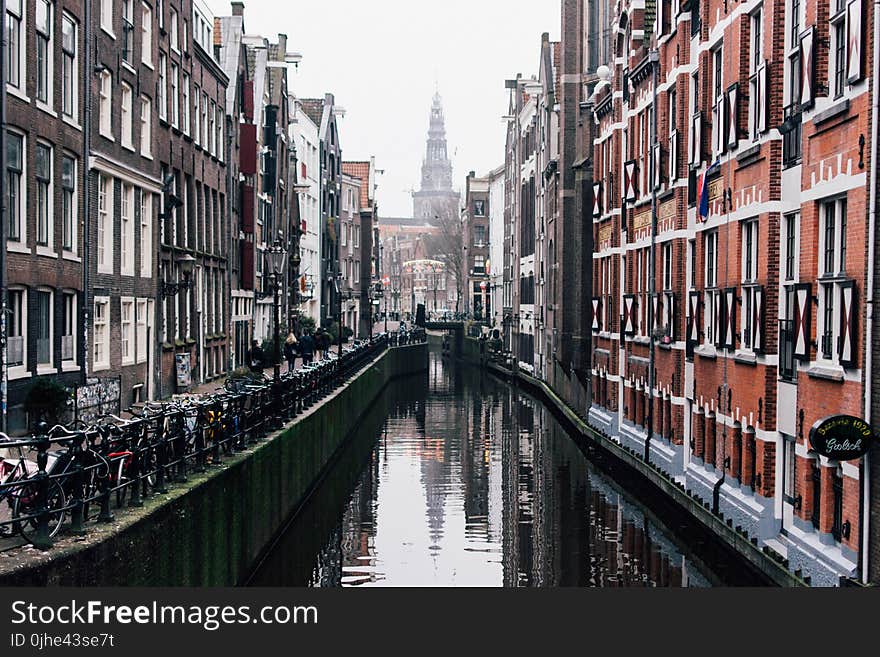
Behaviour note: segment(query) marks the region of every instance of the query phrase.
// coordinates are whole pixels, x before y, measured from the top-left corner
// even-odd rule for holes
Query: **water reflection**
[[[588,460],[544,406],[515,390],[472,369],[448,365],[434,353],[428,375],[393,386],[376,404],[329,478],[280,541],[255,576],[254,584],[332,586],[703,586],[720,582],[720,577],[695,560],[649,513]]]

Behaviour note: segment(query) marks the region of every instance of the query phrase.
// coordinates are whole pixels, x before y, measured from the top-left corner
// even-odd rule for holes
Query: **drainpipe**
[[[868,269],[866,287],[866,309],[865,350],[864,413],[869,425],[872,424],[872,382],[870,378],[872,374],[873,307],[875,264],[875,253],[877,198],[878,122],[880,122],[880,95],[878,95],[877,82],[880,75],[880,63],[875,46],[873,54],[872,96],[871,140],[869,217],[868,230]],[[860,570],[862,583],[868,583],[870,486],[870,457],[867,453],[863,458],[860,476],[861,500]],[[873,44],[877,44],[880,37],[880,0],[873,0]]]
[[[648,387],[648,415],[644,454],[645,463],[650,463],[650,444],[653,432],[654,416],[655,358],[656,345],[653,330],[655,321],[654,314],[654,298],[656,294],[656,243],[658,218],[657,211],[656,161],[654,155],[654,149],[658,147],[658,96],[657,92],[659,59],[659,51],[655,49],[649,52],[648,58],[652,68],[653,101],[652,108],[652,132],[649,169],[650,175],[650,185],[652,190],[651,209],[651,237],[649,265],[649,278],[648,329],[650,333]]]
[[[0,5],[0,95],[0,165],[0,203],[0,431],[5,433],[7,429],[7,267],[6,257],[8,226],[6,175],[6,96],[6,75],[7,65],[6,58],[7,46],[6,11],[6,0],[1,0]]]
[[[88,332],[90,317],[90,288],[91,284],[90,269],[90,214],[91,210],[90,195],[90,178],[92,93],[91,92],[92,79],[94,75],[92,57],[92,0],[84,0],[84,45],[85,87],[82,100],[84,104],[82,172],[83,196],[82,243],[82,268],[83,286],[82,303],[79,312],[80,327],[79,336],[79,356],[81,363],[81,380],[84,385],[88,377]]]

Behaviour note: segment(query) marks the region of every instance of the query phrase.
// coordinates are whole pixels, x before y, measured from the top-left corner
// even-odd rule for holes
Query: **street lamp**
[[[273,307],[274,341],[275,362],[274,369],[274,381],[276,385],[280,383],[280,362],[281,358],[280,351],[279,303],[279,297],[280,277],[283,271],[286,257],[286,253],[280,241],[276,240],[271,247],[267,249],[268,262],[273,280]]]
[[[383,295],[385,298],[385,333],[388,334],[388,295],[387,290],[383,289]],[[390,278],[386,275],[382,280],[383,288],[387,288],[390,283]]]

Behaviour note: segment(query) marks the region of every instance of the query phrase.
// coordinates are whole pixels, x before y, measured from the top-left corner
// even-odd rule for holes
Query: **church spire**
[[[457,213],[458,195],[453,188],[453,174],[452,163],[448,154],[444,110],[441,96],[438,89],[434,94],[431,107],[425,155],[422,165],[420,190],[414,193],[414,217],[433,223],[439,218]]]

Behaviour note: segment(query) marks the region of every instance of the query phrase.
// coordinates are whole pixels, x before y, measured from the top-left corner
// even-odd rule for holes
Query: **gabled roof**
[[[299,99],[302,106],[303,110],[316,126],[321,126],[322,119],[324,108],[324,99]]]
[[[344,173],[352,177],[360,179],[360,207],[363,209],[370,208],[372,204],[370,200],[369,188],[370,172],[370,162],[342,162],[342,169]]]

